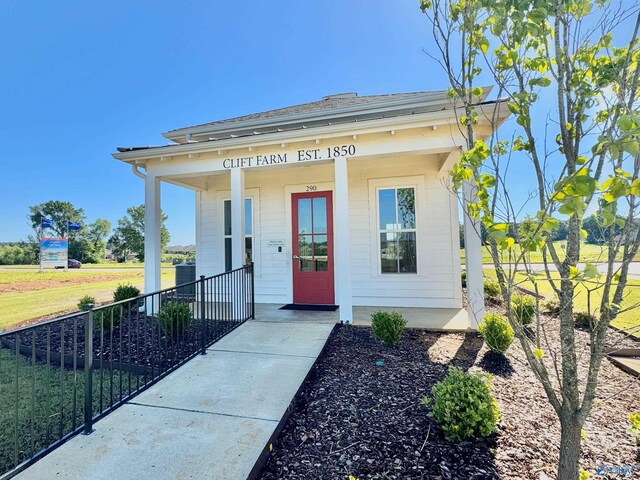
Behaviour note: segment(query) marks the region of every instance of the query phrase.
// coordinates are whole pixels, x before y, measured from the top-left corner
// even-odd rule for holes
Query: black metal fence
[[[205,353],[207,348],[255,314],[253,264],[241,268],[178,286],[0,334],[0,480],[9,478],[79,432],[90,433],[96,420],[107,414],[196,355]]]

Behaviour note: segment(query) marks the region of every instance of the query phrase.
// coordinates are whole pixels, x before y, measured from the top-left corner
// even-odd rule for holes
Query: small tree
[[[116,228],[108,243],[119,262],[124,262],[129,253],[134,254],[139,261],[144,261],[144,228],[145,206],[141,205],[136,207],[131,207],[127,209],[127,215],[120,219]],[[164,250],[170,239],[170,235],[165,223],[168,217],[163,212],[161,215],[161,250]]]
[[[617,6],[606,0],[423,0],[420,7],[430,20],[438,54],[435,58],[443,67],[449,81],[451,96],[465,142],[458,164],[452,170],[453,185],[458,191],[465,181],[472,185],[476,199],[467,204],[464,213],[484,226],[509,321],[533,371],[559,419],[561,434],[558,479],[577,480],[580,473],[581,429],[593,405],[609,325],[622,310],[629,265],[640,246],[640,234],[637,225],[640,191],[640,114],[638,110],[639,60],[638,29],[640,25],[637,2],[622,2]],[[544,323],[537,314],[531,340],[511,309],[511,295],[523,278],[537,286],[540,281],[527,274],[527,251],[540,251],[545,263],[544,280],[550,284],[559,301],[559,321]],[[486,143],[478,132],[478,104],[484,91],[477,84],[483,76],[491,78],[503,100],[495,103],[493,123],[505,106],[514,115],[516,132],[507,141],[494,136]],[[574,324],[574,299],[577,288],[600,289],[599,319],[590,334],[587,374],[581,375]],[[510,227],[516,223],[523,206],[512,204],[508,164],[512,159],[529,166],[531,172],[521,182],[530,177],[536,213],[522,230],[514,233]],[[601,276],[594,265],[578,269],[585,213],[592,204],[596,209],[597,223],[604,230],[605,270]],[[614,45],[613,31],[623,22],[632,22],[629,37]],[[562,221],[567,248],[563,251],[550,242]],[[545,342],[552,329],[560,337],[560,346]],[[509,264],[502,264],[500,251],[508,251]]]

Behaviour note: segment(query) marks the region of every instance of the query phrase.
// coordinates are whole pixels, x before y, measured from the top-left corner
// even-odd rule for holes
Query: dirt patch
[[[418,330],[408,330],[397,349],[388,348],[373,337],[368,327],[339,327],[329,339],[325,352],[316,367],[314,380],[306,385],[300,402],[289,419],[260,478],[265,479],[348,479],[350,474],[359,479],[526,479],[555,478],[560,433],[557,418],[547,401],[544,392],[526,364],[523,351],[515,343],[505,358],[492,355],[475,333],[443,334]],[[502,417],[497,434],[488,439],[458,443],[447,442],[429,414],[429,409],[419,403],[421,398],[430,394],[431,387],[445,376],[450,365],[494,374],[493,391],[499,402]],[[586,440],[583,445],[582,466],[595,476],[598,465],[636,465],[640,459],[628,430],[627,414],[640,410],[640,382],[606,361],[602,367],[598,401],[585,427]],[[578,342],[587,347],[588,333],[577,331]],[[611,340],[626,343],[633,340],[617,338],[613,332]]]
[[[110,274],[75,276],[67,278],[40,280],[19,281],[8,283],[0,283],[0,293],[9,293],[26,292],[57,288],[67,287],[97,283],[106,282],[120,279],[125,280],[136,278],[143,278],[143,273],[139,272],[127,273],[127,275],[117,274]]]

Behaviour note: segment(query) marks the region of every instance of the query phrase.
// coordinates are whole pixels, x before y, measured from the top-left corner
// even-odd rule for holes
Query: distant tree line
[[[104,261],[108,247],[118,262],[125,262],[131,254],[140,261],[144,261],[144,205],[127,208],[127,214],[120,219],[116,228],[112,230],[111,221],[99,218],[91,223],[87,223],[84,209],[75,207],[71,202],[53,200],[29,207],[28,219],[34,232],[26,241],[0,243],[0,265],[38,264],[40,250],[39,241],[45,234],[57,237],[67,237],[69,241],[68,257],[78,260],[83,263],[97,263]],[[161,235],[161,246],[163,250],[168,244],[170,236],[165,224],[168,215],[162,214]],[[51,227],[47,232],[41,228],[43,218],[51,221]],[[67,230],[68,222],[74,222],[81,227],[77,230]]]
[[[602,220],[595,214],[585,218],[582,227],[586,233],[585,240],[586,244],[603,245],[611,238],[612,234],[614,238],[622,232],[622,226],[625,220],[621,217],[614,227],[604,227]],[[530,225],[534,223],[532,218],[525,218],[521,222],[510,224],[508,235],[516,239],[520,237],[520,233]],[[550,237],[551,241],[563,241],[567,239],[567,222],[560,220],[557,227],[551,233]],[[483,246],[487,244],[487,231],[483,224],[481,224],[481,238]],[[460,248],[464,248],[464,227],[461,223],[459,226],[460,238]],[[634,227],[636,231],[640,226],[640,221],[637,221]]]

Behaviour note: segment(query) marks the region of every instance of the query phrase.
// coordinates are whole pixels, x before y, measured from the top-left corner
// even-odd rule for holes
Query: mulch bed
[[[312,379],[305,387],[300,401],[289,418],[260,477],[266,479],[348,479],[350,474],[359,479],[527,479],[554,478],[560,437],[558,421],[539,384],[527,366],[522,350],[515,342],[505,359],[491,354],[476,333],[440,333],[409,329],[396,349],[388,347],[373,337],[369,328],[341,326],[335,330],[315,368]],[[459,444],[447,442],[429,414],[429,409],[419,403],[423,397],[430,394],[431,387],[445,376],[450,365],[494,374],[493,392],[500,405],[502,417],[497,433],[490,438]],[[606,400],[597,402],[585,427],[586,439],[583,446],[582,465],[595,476],[597,465],[640,465],[638,452],[628,431],[627,414],[640,410],[640,380],[623,372],[605,360],[602,365],[599,397]],[[621,346],[638,345],[634,341],[612,331],[611,341]],[[576,330],[578,341],[586,346],[589,334]],[[382,359],[384,366],[375,365]]]
[[[201,343],[201,323],[199,319],[194,319],[186,331],[176,335],[168,335],[161,329],[157,318],[146,315],[135,307],[123,312],[121,320],[112,327],[109,321],[100,321],[98,314],[94,320],[93,347],[94,367],[98,368],[105,363],[125,370],[132,367],[143,367],[159,371],[163,371],[177,364],[199,350]],[[26,357],[31,357],[33,345],[33,334],[35,338],[36,359],[42,363],[46,360],[48,351],[51,365],[61,365],[60,354],[65,356],[64,363],[67,368],[73,367],[75,357],[77,366],[82,364],[85,346],[85,336],[84,327],[86,315],[83,315],[47,325],[40,325],[16,335],[10,334],[3,337],[0,346],[14,350],[18,336],[22,354]],[[223,335],[235,326],[233,322],[229,322],[207,319],[205,327],[207,344]]]

